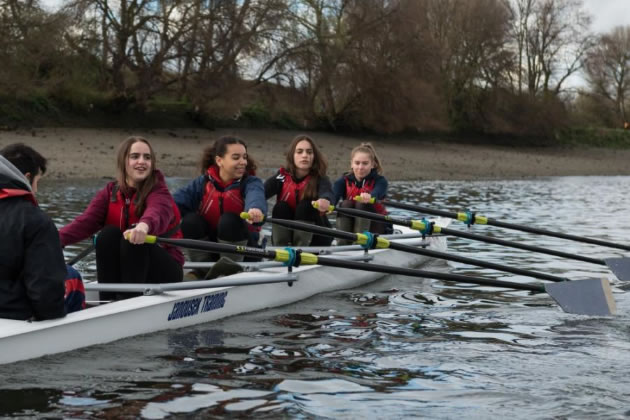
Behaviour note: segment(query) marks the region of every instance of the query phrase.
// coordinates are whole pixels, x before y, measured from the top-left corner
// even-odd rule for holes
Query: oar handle
[[[241,212],[239,215],[241,219],[249,221],[250,219],[251,221],[251,215],[247,212]],[[265,221],[265,217],[263,215],[263,220],[261,221]]]
[[[336,208],[335,206],[331,205],[329,205],[327,211],[328,212],[333,212]],[[312,204],[314,208],[319,209],[319,203],[315,201]],[[352,198],[355,201],[360,201],[362,200],[361,196],[356,196]],[[373,196],[368,202],[368,203],[372,204],[376,202],[376,200]]]
[[[377,201],[376,200],[374,197],[371,197],[368,202],[368,203],[373,204]],[[357,201],[362,201],[362,200],[361,196],[356,196],[352,198],[354,199],[352,200]]]
[[[329,205],[327,210],[325,210],[329,213],[335,210],[335,206],[331,205]],[[313,201],[312,204],[312,205],[315,209],[319,209],[319,203],[317,201]]]

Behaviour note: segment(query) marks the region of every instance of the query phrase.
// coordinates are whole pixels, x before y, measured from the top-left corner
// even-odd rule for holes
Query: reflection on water
[[[0,416],[65,417],[194,417],[236,415],[316,417],[461,417],[463,411],[476,418],[499,417],[621,417],[629,414],[626,402],[630,387],[625,375],[630,366],[629,300],[620,285],[615,294],[619,315],[611,318],[593,318],[564,314],[549,298],[524,292],[392,276],[361,288],[330,293],[284,307],[235,317],[211,324],[127,339],[65,354],[0,367]],[[468,208],[495,219],[627,243],[630,177],[569,177],[518,181],[443,182],[393,182],[391,198],[453,211]],[[451,237],[448,251],[482,260],[574,278],[606,276],[605,267]],[[60,227],[81,211],[104,180],[72,184],[51,181],[42,185],[41,202]],[[474,232],[597,258],[623,255],[621,251],[485,226],[472,226]],[[427,269],[523,281],[533,280],[461,264],[435,261]],[[93,255],[78,264],[88,279],[95,271]],[[67,258],[79,252],[84,245],[66,248]],[[169,180],[172,189],[185,181]],[[422,216],[394,210],[397,215]],[[467,229],[455,221],[452,228]]]

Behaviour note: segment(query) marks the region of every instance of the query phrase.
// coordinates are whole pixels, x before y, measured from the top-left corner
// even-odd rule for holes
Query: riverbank
[[[259,163],[259,176],[266,177],[283,164],[287,145],[299,131],[247,129],[223,129],[214,131],[199,129],[147,130],[109,129],[36,128],[27,130],[0,131],[0,148],[17,141],[30,145],[49,159],[49,177],[70,179],[112,177],[115,171],[115,155],[118,144],[129,135],[140,135],[150,140],[156,152],[159,167],[169,176],[191,177],[199,173],[196,166],[203,148],[221,135],[234,134],[248,142],[249,152]],[[375,147],[384,164],[386,176],[391,180],[444,180],[511,179],[546,176],[591,175],[630,175],[630,149],[529,147],[517,148],[502,146],[459,144],[447,141],[431,140],[390,139],[374,137],[369,139]],[[349,168],[349,151],[365,139],[318,132],[305,132],[313,137],[329,160],[329,176],[334,179]]]

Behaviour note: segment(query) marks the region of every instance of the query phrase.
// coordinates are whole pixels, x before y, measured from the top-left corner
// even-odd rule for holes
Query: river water
[[[391,276],[360,288],[328,293],[288,306],[239,316],[211,324],[142,336],[40,359],[0,366],[0,417],[57,418],[201,418],[235,416],[318,418],[397,418],[404,417],[447,418],[622,418],[630,415],[630,380],[630,297],[618,283],[614,295],[619,313],[612,317],[590,317],[565,314],[545,295],[531,295],[525,292]],[[562,177],[513,181],[443,182],[403,182],[391,184],[391,198],[453,211],[468,208],[495,219],[624,243],[630,231],[630,177]],[[605,267],[451,237],[448,251],[465,256],[576,279],[607,276]],[[60,226],[80,212],[104,180],[70,183],[43,180],[39,200]],[[617,250],[485,226],[472,226],[474,232],[597,258],[623,255]],[[512,280],[515,276],[455,263],[436,262],[423,269]],[[94,262],[91,256],[78,265],[87,279],[94,276]],[[184,180],[171,179],[173,189]],[[452,228],[465,229],[464,225],[454,222]],[[396,215],[418,215],[394,210]],[[81,247],[67,248],[69,255]]]

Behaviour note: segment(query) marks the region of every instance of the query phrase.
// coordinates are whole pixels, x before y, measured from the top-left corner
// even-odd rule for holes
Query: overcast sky
[[[592,28],[594,32],[609,32],[613,27],[623,25],[630,25],[630,0],[583,0],[585,8],[593,17]]]

